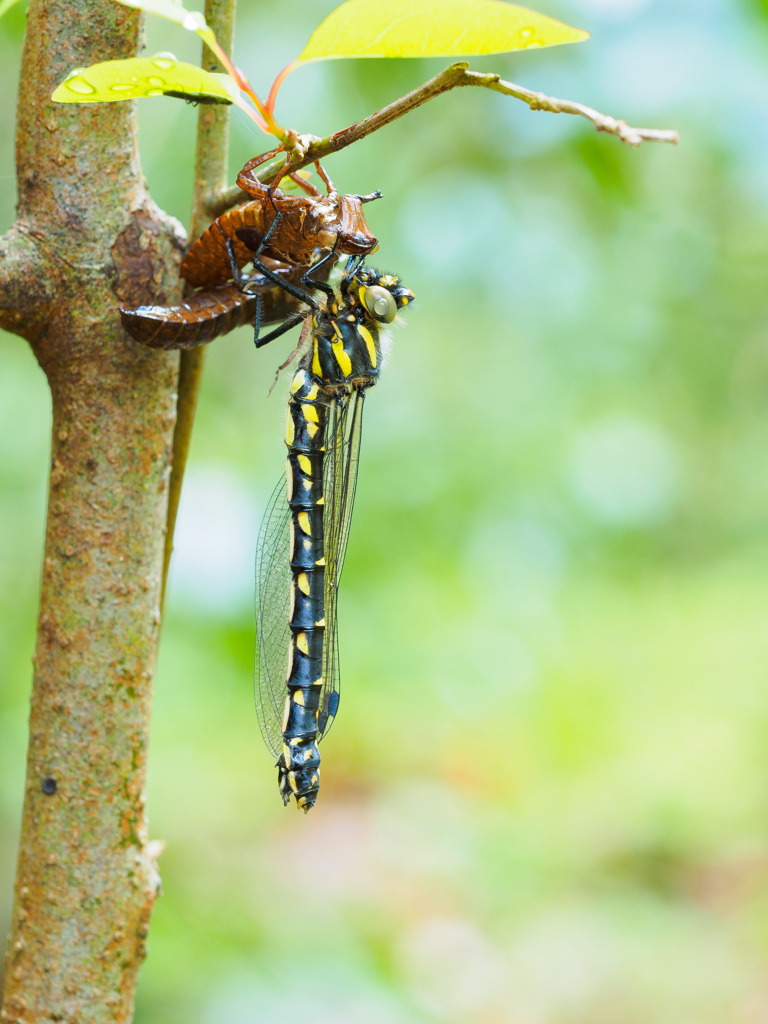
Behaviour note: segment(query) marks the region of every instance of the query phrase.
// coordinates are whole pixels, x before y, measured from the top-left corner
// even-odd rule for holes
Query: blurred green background
[[[211,345],[180,520],[170,604],[157,677],[149,797],[152,836],[165,839],[163,881],[138,997],[136,1024],[257,1024],[288,1020],[343,1024],[765,1024],[768,1020],[768,4],[756,0],[547,0],[535,7],[594,33],[585,45],[474,60],[472,66],[648,126],[680,128],[683,144],[629,149],[576,118],[532,112],[512,99],[478,91],[450,93],[326,163],[343,190],[386,194],[368,213],[386,269],[398,271],[417,295],[380,386],[369,396],[357,502],[340,606],[343,697],[339,719],[324,746],[323,791],[310,816],[283,809],[252,706],[252,563],[260,515],[282,467],[284,384],[266,397],[276,368],[294,345],[289,338],[255,354],[245,330]],[[0,926],[7,923],[22,795],[27,709],[44,514],[50,407],[45,382],[23,340],[0,334]],[[436,72],[446,61],[344,61],[307,66],[286,81],[277,112],[284,123],[321,135],[361,118]],[[158,98],[141,104],[142,161],[156,201],[186,223],[190,204],[195,110]],[[263,92],[334,3],[244,0],[235,56]],[[13,221],[13,102],[0,107],[0,230]],[[24,17],[21,5],[0,22],[0,82],[14,97]],[[170,24],[150,21],[147,47],[197,61],[197,41]],[[269,145],[234,116],[231,170]]]

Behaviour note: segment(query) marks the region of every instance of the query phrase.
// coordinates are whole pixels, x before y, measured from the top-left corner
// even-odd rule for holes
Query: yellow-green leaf
[[[573,28],[523,7],[495,0],[348,0],[332,12],[313,34],[297,61],[302,62],[341,57],[408,57],[480,55],[581,41],[589,37],[589,33]]]
[[[233,103],[239,95],[236,85],[228,76],[211,74],[198,67],[178,61],[171,53],[159,53],[151,57],[109,61],[72,71],[53,93],[52,100],[63,103],[108,102],[158,95],[168,95],[205,103]]]
[[[188,12],[178,0],[119,0],[123,5],[140,9],[174,22],[192,31],[196,31],[206,26],[205,17],[199,12]]]
[[[6,13],[18,0],[0,0],[0,17]]]

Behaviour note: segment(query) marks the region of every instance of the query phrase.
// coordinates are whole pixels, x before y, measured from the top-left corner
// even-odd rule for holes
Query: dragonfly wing
[[[255,702],[263,738],[269,750],[278,758],[282,750],[282,720],[286,694],[285,684],[290,640],[289,615],[291,576],[289,561],[290,513],[286,495],[286,483],[283,477],[273,493],[261,524],[256,561],[257,662],[255,677]],[[336,714],[339,701],[339,667],[337,613],[337,594],[348,538],[357,477],[364,394],[361,390],[333,401],[329,411],[324,469],[325,623],[323,662],[323,684],[318,722],[318,741],[328,733]]]
[[[290,640],[289,609],[291,586],[291,574],[289,562],[290,512],[287,502],[285,477],[283,477],[272,494],[260,528],[256,559],[257,658],[255,676],[255,702],[262,735],[268,748],[277,759],[282,750],[282,719],[286,696],[286,675]]]
[[[355,391],[350,395],[339,398],[331,405],[327,435],[324,471],[324,528],[326,565],[325,578],[325,630],[323,686],[321,694],[318,724],[318,739],[324,738],[332,724],[338,709],[340,690],[337,609],[338,590],[348,538],[357,478],[364,397],[364,391]]]

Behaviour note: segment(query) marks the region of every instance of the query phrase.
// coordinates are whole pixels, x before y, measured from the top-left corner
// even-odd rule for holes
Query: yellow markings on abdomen
[[[300,454],[297,457],[298,463],[302,471],[310,477],[312,473],[312,467],[310,459],[306,455]]]
[[[317,338],[315,338],[313,344],[313,350],[312,371],[316,376],[321,376],[321,367],[319,359],[318,344]]]
[[[302,369],[297,372],[294,377],[290,387],[290,393],[295,394],[305,383],[307,379],[306,372]]]
[[[296,635],[296,646],[303,654],[307,655],[309,654],[307,637],[305,632],[302,632]]]
[[[310,586],[309,579],[306,573],[300,573],[297,579],[297,584],[302,593],[308,596],[310,593]]]
[[[312,439],[318,431],[319,427],[319,419],[317,410],[314,405],[308,404],[302,404],[301,409],[307,424],[307,432]]]
[[[339,367],[344,376],[350,376],[352,371],[351,361],[347,353],[344,348],[343,341],[339,340],[332,342],[332,351]]]
[[[308,514],[305,510],[298,513],[298,522],[301,529],[304,533],[311,536],[311,526]]]
[[[302,690],[296,690],[293,695],[293,699],[294,703],[300,706],[305,706],[305,698],[304,694]]]
[[[359,332],[365,342],[368,352],[372,368],[376,369],[377,363],[377,357],[375,343],[370,331],[362,324],[357,327]]]
[[[282,729],[283,733],[287,729],[290,711],[291,703],[290,693],[286,698],[285,706],[284,711],[282,723]]]
[[[285,442],[288,446],[292,445],[295,438],[295,428],[290,407],[288,408],[286,419]]]

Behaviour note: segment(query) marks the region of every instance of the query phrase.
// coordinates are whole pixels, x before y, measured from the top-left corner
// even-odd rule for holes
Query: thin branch
[[[592,122],[598,131],[614,135],[623,142],[635,147],[639,146],[643,141],[677,144],[679,140],[679,133],[674,130],[630,127],[626,122],[601,113],[581,103],[559,99],[504,81],[496,74],[481,74],[467,71],[466,76],[468,80],[459,84],[479,86],[510,95],[527,103],[531,110],[541,110],[553,113],[566,113],[581,116]]]
[[[182,351],[180,358],[176,423],[174,433],[161,594],[161,610],[164,606],[177,515],[205,357],[205,345]],[[219,195],[226,184],[229,141],[229,106],[202,105],[199,109],[193,204],[189,242],[193,243],[209,225],[211,218],[208,213],[211,195]],[[232,56],[236,0],[206,0],[205,15],[207,24],[213,29],[225,55]],[[202,62],[203,69],[213,72],[221,70],[213,53],[204,44]]]
[[[533,110],[579,115],[590,121],[598,131],[607,133],[634,147],[645,141],[677,144],[680,134],[673,130],[635,128],[580,103],[559,99],[504,81],[497,74],[468,71],[468,63],[458,61],[416,89],[366,118],[322,140],[311,136],[296,136],[298,143],[294,151],[299,156],[292,161],[292,167],[297,170],[343,149],[399,118],[439,95],[458,87],[482,87],[522,100]],[[209,207],[210,217],[216,217],[249,198],[239,188],[235,187],[222,192]],[[279,164],[259,176],[267,184],[277,172]]]

